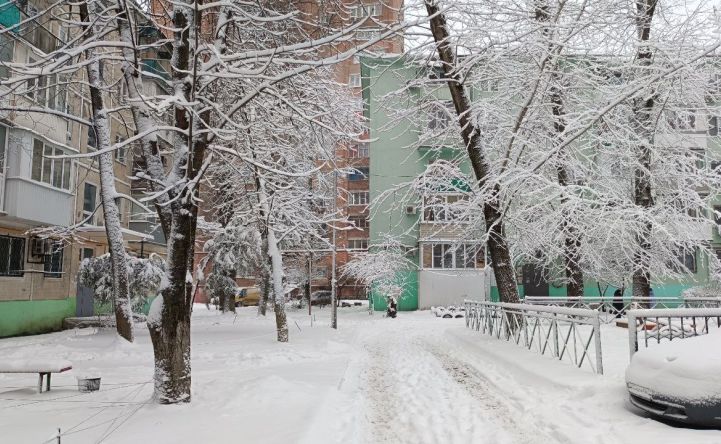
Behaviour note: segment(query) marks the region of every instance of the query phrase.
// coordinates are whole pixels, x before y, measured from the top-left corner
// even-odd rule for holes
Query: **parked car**
[[[717,353],[721,339],[721,331],[713,331],[709,334],[665,343],[635,353],[626,371],[626,382],[632,404],[640,409],[665,420],[701,426],[721,427],[721,354]]]
[[[319,290],[321,291],[316,291],[311,294],[311,305],[323,306],[332,304],[331,303],[332,294],[331,291],[323,290]]]
[[[261,296],[261,290],[257,287],[237,287],[235,294],[235,306],[258,306]]]

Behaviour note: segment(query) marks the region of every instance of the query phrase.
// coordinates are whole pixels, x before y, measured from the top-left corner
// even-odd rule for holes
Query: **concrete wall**
[[[424,269],[419,272],[419,309],[427,309],[433,306],[461,305],[464,299],[485,300],[485,282],[483,270],[432,270]]]

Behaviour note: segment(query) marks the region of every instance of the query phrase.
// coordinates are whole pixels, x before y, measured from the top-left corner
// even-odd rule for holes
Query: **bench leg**
[[[46,375],[47,379],[46,391],[50,391],[51,379],[51,373],[47,373]]]
[[[38,388],[38,393],[42,393],[43,379],[43,373],[39,373]]]

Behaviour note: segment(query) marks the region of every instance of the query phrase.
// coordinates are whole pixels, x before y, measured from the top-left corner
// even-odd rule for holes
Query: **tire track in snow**
[[[514,443],[547,443],[551,442],[570,443],[575,442],[552,427],[549,426],[537,417],[522,417],[517,420],[518,412],[524,412],[523,406],[513,406],[518,403],[504,394],[502,389],[482,375],[478,369],[442,350],[439,345],[426,342],[422,347],[435,357],[443,368],[455,382],[466,390],[468,394],[481,403],[484,409],[493,413],[494,417],[504,430],[512,434]]]
[[[365,442],[374,443],[517,443],[512,434],[494,424],[497,416],[475,399],[449,375],[437,357],[424,348],[417,340],[417,336],[406,332],[390,335],[381,335],[367,339],[365,346],[367,353],[364,387],[367,426]]]
[[[366,346],[366,351],[368,355],[370,364],[365,373],[365,377],[362,383],[367,395],[367,413],[370,430],[367,431],[373,436],[367,442],[388,443],[401,442],[401,438],[395,433],[394,420],[396,413],[391,398],[394,390],[392,380],[388,375],[387,351],[377,344],[372,346]]]

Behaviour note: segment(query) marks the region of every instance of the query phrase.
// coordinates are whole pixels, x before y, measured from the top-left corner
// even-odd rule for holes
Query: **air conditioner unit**
[[[406,206],[405,207],[405,214],[409,215],[413,215],[417,214],[417,210],[416,206],[412,205],[408,205]]]
[[[46,255],[51,253],[53,248],[53,241],[50,239],[42,239],[38,237],[34,237],[30,242],[30,254],[36,257],[42,257]]]

